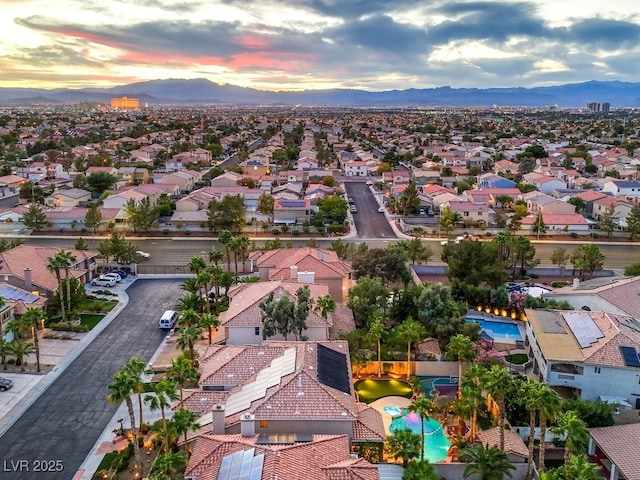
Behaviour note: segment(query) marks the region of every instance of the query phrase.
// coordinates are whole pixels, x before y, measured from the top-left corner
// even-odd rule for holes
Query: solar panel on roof
[[[588,313],[574,312],[563,313],[563,316],[567,324],[570,328],[581,348],[586,348],[597,342],[597,340],[604,337],[602,333],[591,317]]]
[[[317,350],[317,358],[318,380],[322,383],[345,393],[351,393],[351,384],[348,371],[346,355],[319,344]]]
[[[620,346],[619,348],[626,366],[640,367],[640,360],[638,354],[635,349],[636,348],[624,346]]]

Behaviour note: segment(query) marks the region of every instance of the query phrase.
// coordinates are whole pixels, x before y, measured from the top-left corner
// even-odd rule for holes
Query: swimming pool
[[[484,332],[494,340],[500,342],[507,342],[522,341],[523,339],[520,330],[516,324],[508,322],[501,322],[475,318],[466,318],[465,321],[469,323],[474,322],[478,323],[482,331]]]
[[[419,379],[424,394],[429,398],[434,396],[433,390],[437,390],[439,395],[444,395],[455,396],[456,392],[457,392],[458,378],[449,376],[444,377],[432,376],[420,376]]]
[[[424,427],[424,458],[430,462],[439,462],[446,459],[451,443],[445,435],[441,424],[435,419],[430,418],[423,421]],[[408,411],[407,409],[402,409],[404,415],[393,418],[389,430],[392,435],[397,430],[410,429],[413,433],[422,434],[421,423],[421,418],[417,413]]]

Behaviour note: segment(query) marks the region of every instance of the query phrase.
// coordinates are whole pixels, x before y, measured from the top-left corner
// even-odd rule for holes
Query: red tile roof
[[[636,480],[640,479],[640,444],[638,440],[640,437],[640,423],[620,425],[608,427],[594,428],[590,429],[590,434],[600,448],[610,460],[614,463],[621,474],[628,480]]]

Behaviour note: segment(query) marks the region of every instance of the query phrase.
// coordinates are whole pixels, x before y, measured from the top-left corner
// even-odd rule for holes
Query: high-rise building
[[[609,113],[611,105],[609,102],[603,102],[601,108],[602,113]]]
[[[125,96],[118,98],[111,98],[111,108],[130,109],[140,109],[140,103],[138,98],[129,98]]]
[[[601,107],[600,103],[596,102],[591,102],[587,104],[587,108],[591,111],[595,112],[599,112]]]

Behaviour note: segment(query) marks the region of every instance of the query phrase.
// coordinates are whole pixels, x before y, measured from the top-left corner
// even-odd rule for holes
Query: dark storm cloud
[[[640,38],[640,25],[629,21],[598,18],[593,18],[578,21],[566,29],[564,37],[568,40],[579,43],[588,44],[602,48],[609,49],[615,49],[619,47],[627,47],[637,45]]]

